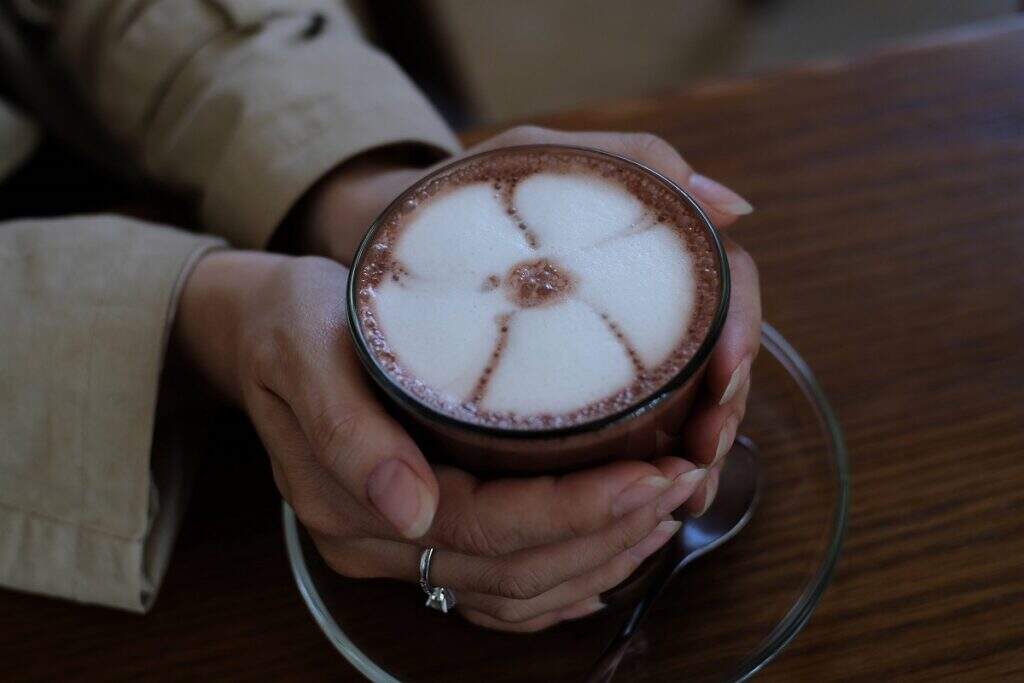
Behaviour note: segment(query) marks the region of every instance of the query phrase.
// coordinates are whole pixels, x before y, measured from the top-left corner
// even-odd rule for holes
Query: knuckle
[[[499,596],[515,600],[527,600],[537,596],[540,592],[531,585],[529,581],[514,575],[510,574],[500,577],[497,587],[497,592]]]
[[[503,554],[501,544],[496,542],[492,532],[488,531],[477,514],[470,512],[461,516],[445,515],[435,520],[436,532],[450,547],[464,554],[482,557],[496,558]]]
[[[510,524],[505,516],[494,514],[493,494],[474,477],[463,472],[447,472],[442,487],[446,493],[441,499],[431,532],[432,536],[443,546],[466,555],[487,558],[496,558],[514,552],[523,546],[520,525]]]
[[[360,416],[358,409],[351,407],[344,409],[329,407],[318,413],[309,427],[311,443],[315,451],[323,458],[325,465],[333,469],[336,461],[343,452],[350,451],[358,447]]]
[[[506,551],[505,545],[495,537],[493,532],[487,530],[487,527],[480,522],[479,518],[472,516],[464,534],[467,545],[476,555],[487,557],[499,557]]]
[[[491,571],[487,581],[491,593],[496,596],[513,600],[528,600],[538,596],[542,591],[542,584],[535,572],[525,571],[521,568],[507,562],[498,562]]]
[[[493,591],[497,596],[509,599],[518,600],[528,599],[533,596],[528,587],[524,584],[520,578],[513,573],[508,571],[498,571],[493,578]]]

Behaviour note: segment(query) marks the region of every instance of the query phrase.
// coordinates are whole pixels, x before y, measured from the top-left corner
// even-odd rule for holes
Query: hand
[[[714,499],[723,457],[731,447],[745,412],[750,385],[750,370],[760,345],[761,306],[757,269],[749,254],[727,236],[723,236],[729,261],[732,286],[730,309],[721,336],[709,361],[704,388],[685,427],[682,444],[689,459],[712,468],[706,484],[708,505]],[[405,168],[392,157],[375,158],[370,155],[342,168],[337,176],[326,180],[310,199],[307,214],[309,235],[314,235],[321,254],[349,264],[366,229],[387,204],[429,170]],[[640,133],[586,132],[563,132],[534,127],[518,127],[502,133],[466,151],[463,156],[501,147],[532,144],[562,144],[595,148],[626,156],[657,170],[694,195],[719,229],[730,227],[740,215],[752,212],[752,206],[730,189],[695,172],[671,145],[652,135]]]
[[[564,476],[482,481],[458,469],[442,466],[432,469],[413,441],[376,400],[353,349],[345,309],[346,270],[335,262],[318,258],[294,258],[247,252],[215,252],[201,259],[185,284],[175,324],[172,344],[218,388],[248,412],[268,452],[275,481],[331,567],[348,577],[386,577],[416,581],[421,547],[437,547],[430,579],[457,592],[463,614],[478,624],[512,630],[533,630],[600,609],[599,594],[619,584],[646,558],[666,542],[678,527],[668,516],[684,502],[692,513],[705,505],[699,488],[707,472],[679,458],[664,458],[653,463],[621,462]]]

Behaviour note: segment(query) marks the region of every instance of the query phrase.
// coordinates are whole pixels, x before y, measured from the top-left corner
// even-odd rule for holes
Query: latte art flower
[[[407,213],[390,249],[385,271],[369,294],[392,374],[401,373],[437,398],[471,412],[519,416],[562,416],[630,390],[638,381],[664,367],[681,346],[693,314],[696,294],[694,259],[680,228],[653,212],[622,184],[598,173],[562,173],[541,171],[517,180],[467,183],[448,187]]]

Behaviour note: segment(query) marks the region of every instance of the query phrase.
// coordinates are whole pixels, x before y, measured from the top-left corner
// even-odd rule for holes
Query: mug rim
[[[589,147],[558,144],[530,144],[510,146],[481,152],[450,162],[422,177],[401,193],[377,216],[364,235],[354,256],[347,281],[346,299],[349,328],[360,361],[377,386],[397,405],[429,423],[488,437],[517,440],[550,440],[594,432],[637,418],[652,409],[686,383],[706,361],[718,340],[727,315],[731,292],[731,282],[728,259],[719,231],[695,199],[674,181],[642,163],[621,155]],[[357,313],[357,279],[363,257],[386,217],[417,190],[427,183],[463,164],[488,156],[529,151],[559,150],[598,156],[634,167],[654,178],[682,200],[697,218],[710,238],[720,269],[719,301],[707,332],[696,352],[679,371],[657,389],[637,404],[585,422],[566,426],[540,429],[520,429],[494,426],[465,421],[434,408],[401,388],[381,366],[377,358],[368,348]]]

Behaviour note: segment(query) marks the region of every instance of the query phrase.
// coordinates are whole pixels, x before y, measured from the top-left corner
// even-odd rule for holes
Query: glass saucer
[[[801,630],[823,594],[837,560],[846,525],[849,490],[846,453],[839,426],[818,383],[803,360],[773,327],[763,326],[763,349],[754,366],[752,387],[742,431],[759,446],[764,479],[760,506],[748,526],[732,541],[688,567],[660,597],[619,668],[615,680],[743,681],[769,663]],[[288,558],[300,593],[326,637],[356,669],[373,681],[475,680],[485,675],[490,683],[545,680],[582,680],[620,626],[625,614],[610,611],[530,635],[506,634],[479,629],[458,617],[427,610],[419,586],[383,580],[350,580],[333,573],[324,563],[287,504],[283,513]]]

